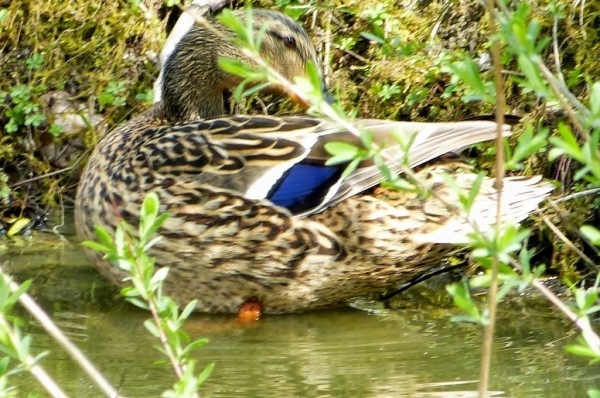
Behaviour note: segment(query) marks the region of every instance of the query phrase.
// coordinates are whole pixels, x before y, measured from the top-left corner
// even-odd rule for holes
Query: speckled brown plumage
[[[81,240],[95,240],[94,226],[99,225],[112,232],[121,220],[137,224],[140,204],[147,193],[156,191],[161,201],[161,210],[172,214],[159,232],[163,239],[149,252],[157,259],[157,265],[171,267],[164,291],[183,303],[198,298],[198,311],[235,313],[243,302],[252,299],[260,301],[266,313],[294,312],[341,305],[352,297],[381,291],[418,274],[444,257],[470,230],[467,224],[433,199],[376,188],[375,195],[354,195],[378,184],[382,180],[375,165],[366,162],[345,180],[333,187],[321,202],[294,212],[270,202],[273,187],[298,163],[321,164],[326,156],[322,145],[329,140],[345,140],[356,144],[357,138],[329,121],[307,117],[232,116],[178,123],[181,115],[166,110],[177,101],[186,100],[184,117],[205,116],[206,104],[199,98],[173,98],[167,88],[161,102],[151,110],[110,132],[98,143],[81,178],[76,201],[76,227]],[[419,136],[409,152],[415,167],[448,151],[494,137],[496,126],[490,122],[467,122],[435,124],[362,120],[355,123],[373,131],[376,142],[394,142],[389,133],[394,131],[407,137],[415,133]],[[527,216],[553,187],[533,177],[505,179],[505,215],[519,221]],[[418,175],[444,197],[454,201],[457,195],[445,185],[440,173],[451,172],[464,189],[470,189],[476,175],[453,164],[441,163],[420,170]],[[492,179],[485,179],[478,201],[475,219],[482,226],[494,223],[495,192]],[[89,251],[90,255],[102,274],[121,287],[124,273],[102,258],[101,254]],[[186,82],[172,83],[190,87],[202,84],[194,78],[208,73],[199,62],[178,77]],[[211,57],[215,49],[198,46],[194,51]],[[389,147],[390,158],[402,152],[396,147]],[[304,35],[298,35],[304,46],[311,46]],[[293,21],[277,16],[276,21],[282,20],[297,27]],[[273,64],[277,65],[278,52],[273,52]]]

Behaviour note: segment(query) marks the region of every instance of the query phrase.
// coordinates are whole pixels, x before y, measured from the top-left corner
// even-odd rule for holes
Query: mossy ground
[[[5,227],[10,220],[27,213],[43,213],[47,207],[69,202],[74,195],[78,172],[85,162],[86,148],[93,146],[103,129],[89,126],[85,132],[64,133],[53,128],[53,116],[45,111],[50,105],[43,95],[53,92],[66,92],[81,115],[100,114],[109,129],[149,106],[147,95],[158,72],[150,54],[158,54],[165,37],[165,8],[160,0],[142,2],[150,13],[144,12],[132,2],[86,0],[37,2],[21,0],[10,2],[0,1],[0,178],[1,217]],[[355,110],[358,117],[436,121],[456,120],[479,114],[494,112],[493,108],[482,103],[461,101],[466,88],[453,82],[443,67],[467,54],[478,57],[489,52],[488,18],[478,1],[432,1],[418,2],[383,0],[369,2],[355,0],[305,1],[299,4],[288,0],[261,0],[252,4],[256,7],[284,9],[302,22],[313,38],[322,57],[326,77],[346,110]],[[560,60],[556,61],[550,44],[543,53],[547,65],[554,69],[558,63],[574,94],[584,100],[590,83],[600,79],[597,61],[600,44],[600,3],[586,1],[582,10],[562,0],[557,3],[564,5],[564,16],[558,23],[557,38]],[[521,115],[526,122],[547,124],[552,128],[564,116],[542,104],[532,93],[525,92],[518,84],[518,76],[506,73],[507,113]],[[524,173],[545,175],[563,183],[558,193],[584,189],[584,184],[574,184],[572,178],[574,166],[563,162],[549,163],[544,152],[526,161]],[[533,217],[538,231],[536,238],[544,245],[545,260],[564,272],[573,272],[575,260]],[[574,226],[597,218],[598,200],[588,196],[561,204],[561,210],[571,215]],[[547,11],[551,2],[530,0],[534,16],[540,21],[544,35],[552,36],[553,16]],[[493,156],[490,145],[480,145],[470,154],[483,169],[492,170]],[[383,35],[390,43],[398,36],[397,46],[380,45],[365,37],[364,33]],[[65,164],[73,166],[56,175],[14,186],[31,178],[64,169]],[[78,136],[83,144],[64,156],[66,145]],[[278,101],[273,109],[278,113],[291,112],[288,103]],[[506,55],[504,62],[505,71],[515,70],[516,60]],[[249,101],[242,111],[260,112],[258,101]],[[53,158],[45,149],[50,145],[58,147]],[[28,91],[24,96],[14,92],[17,86]],[[12,116],[17,128],[7,129]],[[577,235],[567,228],[566,233],[574,239]],[[483,76],[491,79],[491,69]],[[243,1],[233,4],[237,7],[245,5]]]

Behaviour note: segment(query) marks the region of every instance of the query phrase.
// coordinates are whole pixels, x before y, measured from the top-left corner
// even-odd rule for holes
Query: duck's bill
[[[297,104],[302,107],[306,109],[310,108],[311,104],[306,99],[299,96],[294,92],[289,92],[289,97]],[[331,106],[335,101],[328,88],[324,82],[321,88],[323,96],[323,100]]]
[[[303,108],[306,109],[310,108],[310,104],[306,99],[299,96],[294,92],[290,92],[289,95],[290,99]]]

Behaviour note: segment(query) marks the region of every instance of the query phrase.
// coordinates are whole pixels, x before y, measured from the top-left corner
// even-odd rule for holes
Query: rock
[[[49,125],[58,125],[62,132],[60,134],[61,140],[56,140],[54,136],[48,132],[41,134],[39,138],[39,145],[44,155],[53,166],[61,168],[69,166],[75,153],[85,149],[84,133],[91,128],[95,131],[97,136],[101,136],[103,131],[107,127],[103,117],[93,113],[93,106],[88,106],[84,101],[71,99],[68,93],[64,91],[52,91],[45,94],[40,98],[44,105],[44,111]]]

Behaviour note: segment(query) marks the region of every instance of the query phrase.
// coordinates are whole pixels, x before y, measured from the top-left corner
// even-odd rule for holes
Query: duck
[[[112,233],[123,220],[135,226],[139,219],[141,202],[148,193],[156,193],[160,200],[160,211],[171,214],[157,233],[161,238],[149,251],[157,266],[170,268],[162,290],[183,305],[197,299],[196,311],[212,313],[235,313],[247,303],[258,304],[263,313],[292,313],[343,306],[352,298],[381,293],[431,269],[467,240],[473,224],[485,229],[496,222],[496,199],[495,179],[484,177],[470,214],[459,214],[438,201],[439,196],[457,204],[459,195],[445,182],[444,173],[451,174],[459,187],[469,192],[479,175],[456,161],[434,161],[444,154],[495,137],[498,125],[490,121],[470,121],[439,123],[406,122],[357,118],[351,124],[372,134],[373,142],[385,145],[383,158],[394,174],[402,172],[396,160],[407,157],[416,174],[436,195],[396,191],[381,185],[384,178],[373,160],[363,160],[352,173],[344,173],[346,164],[326,165],[331,155],[325,150],[328,142],[343,142],[362,147],[362,142],[355,134],[329,119],[306,116],[224,115],[222,91],[234,88],[240,81],[218,69],[216,61],[220,56],[244,60],[230,30],[215,20],[211,21],[222,36],[193,23],[172,48],[162,65],[160,101],[147,111],[106,133],[95,147],[80,178],[75,205],[76,230],[80,240],[96,240],[96,225]],[[285,77],[304,76],[307,61],[318,65],[317,54],[306,31],[288,16],[271,10],[253,10],[253,29],[265,31],[261,49],[273,68]],[[516,176],[503,179],[502,217],[517,223],[525,219],[554,188],[539,176]],[[101,274],[117,286],[125,286],[126,273],[104,258],[101,252],[86,250]],[[393,137],[414,139],[406,153]],[[283,94],[287,94],[284,87],[270,87]],[[501,127],[505,135],[510,134],[510,126]],[[237,12],[239,19],[245,19],[245,12]]]

